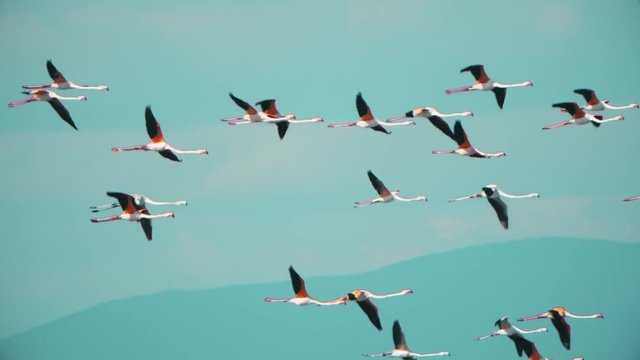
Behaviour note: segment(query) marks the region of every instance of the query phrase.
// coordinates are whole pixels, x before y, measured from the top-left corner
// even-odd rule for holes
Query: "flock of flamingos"
[[[456,148],[449,150],[434,150],[432,154],[454,154],[479,158],[501,157],[506,155],[503,151],[493,152],[482,151],[472,146],[459,120],[451,127],[443,118],[473,116],[473,112],[441,113],[432,107],[418,107],[402,115],[385,121],[376,118],[359,92],[356,97],[356,107],[360,118],[356,121],[340,124],[329,124],[328,128],[355,127],[367,128],[387,134],[392,133],[385,127],[412,125],[417,123],[413,120],[404,120],[419,117],[427,118],[435,127],[457,144]],[[382,330],[378,309],[371,300],[405,295],[413,293],[410,288],[394,293],[380,295],[364,289],[356,289],[334,300],[320,301],[309,296],[303,279],[293,268],[288,267],[295,296],[288,298],[265,298],[265,302],[286,302],[298,305],[337,305],[355,301],[378,330]],[[157,201],[143,195],[108,192],[108,196],[115,198],[117,202],[91,207],[93,212],[100,212],[120,206],[123,211],[119,214],[91,219],[92,223],[122,220],[139,222],[148,240],[152,239],[151,218],[174,217],[172,212],[150,214],[146,205],[186,205],[187,201]],[[77,84],[66,79],[48,59],[46,66],[52,82],[44,84],[23,86],[27,98],[9,103],[10,108],[36,101],[47,101],[63,120],[77,130],[76,124],[60,100],[87,100],[86,96],[61,96],[49,89],[110,90],[106,85],[89,86]],[[587,103],[581,106],[574,102],[557,103],[552,106],[570,114],[571,118],[542,128],[546,130],[567,126],[591,124],[597,128],[605,123],[625,119],[621,115],[605,118],[601,115],[585,112],[639,108],[637,103],[620,106],[612,106],[608,100],[600,100],[592,89],[577,89],[573,92],[584,97]],[[273,99],[264,100],[256,103],[260,110],[230,93],[231,100],[244,110],[244,114],[221,119],[231,125],[241,125],[259,123],[268,123],[276,125],[279,138],[284,139],[290,124],[324,122],[323,118],[297,119],[294,114],[283,115],[279,112]],[[145,110],[146,129],[150,140],[147,144],[111,148],[115,152],[139,150],[157,152],[162,156],[173,161],[181,161],[176,154],[208,154],[207,149],[187,150],[176,149],[166,141],[160,126],[148,105]],[[483,65],[473,65],[460,70],[472,74],[476,81],[470,85],[446,90],[447,94],[478,90],[494,92],[498,106],[503,109],[507,88],[534,86],[531,81],[509,84],[492,81],[485,72]],[[526,331],[511,324],[506,316],[494,322],[497,330],[476,340],[481,340],[504,334],[514,342],[518,356],[525,353],[529,360],[547,359],[540,355],[533,342],[525,338],[525,334],[548,331],[544,328]],[[513,195],[503,191],[494,184],[487,184],[480,191],[470,195],[449,200],[453,202],[480,197],[486,198],[495,212],[502,227],[508,229],[508,219],[507,206],[501,198],[523,198],[540,197],[537,193]],[[548,318],[558,332],[561,343],[566,349],[570,349],[571,328],[564,318],[603,318],[603,314],[581,315],[572,314],[563,307],[555,307],[541,314],[517,319],[521,321]],[[364,353],[363,356],[378,357],[390,356],[410,360],[419,357],[450,355],[448,351],[429,353],[417,353],[409,350],[400,324],[396,319],[392,330],[394,350],[380,353]],[[370,200],[354,202],[355,208],[394,201],[427,201],[424,195],[407,198],[401,197],[398,190],[389,190],[381,180],[369,169],[368,177],[378,196]],[[640,199],[640,195],[623,199],[629,201]]]

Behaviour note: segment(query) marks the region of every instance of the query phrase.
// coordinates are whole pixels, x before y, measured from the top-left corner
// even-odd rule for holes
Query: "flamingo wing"
[[[472,65],[460,70],[461,73],[467,71],[471,72],[472,76],[473,75],[477,82],[482,83],[489,81],[489,78],[486,73],[483,65],[478,64],[476,65]]]
[[[53,64],[51,60],[47,60],[46,66],[49,74],[52,79],[55,83],[63,83],[67,81],[64,77],[57,69]]]
[[[252,115],[257,114],[257,111],[248,103],[236,97],[231,93],[229,93],[230,98],[240,107],[245,110],[247,114]]]
[[[443,133],[453,140],[457,142],[456,138],[448,123],[440,117],[438,116],[433,115],[433,116],[428,117],[429,121],[437,128]]]
[[[561,108],[567,111],[572,117],[576,118],[580,118],[584,116],[585,114],[583,110],[579,107],[577,103],[573,102],[564,102],[562,103],[557,103],[552,105],[552,107]]]
[[[108,197],[109,196],[117,199],[120,206],[124,212],[128,213],[132,213],[136,211],[137,211],[133,197],[127,194],[118,192],[107,192]]]
[[[599,103],[600,101],[597,97],[594,90],[590,89],[576,89],[572,92],[582,95],[587,103],[587,104],[591,105],[595,105]]]
[[[306,290],[305,283],[301,276],[294,270],[292,266],[290,266],[289,269],[290,277],[291,279],[294,292],[296,295],[296,297],[308,297],[308,294]]]
[[[139,220],[139,221],[143,230],[148,241],[152,241],[152,230],[151,219],[143,218]]]
[[[255,105],[259,105],[264,113],[270,116],[277,117],[281,117],[281,115],[277,109],[275,104],[276,100],[274,99],[267,99],[256,103]]]
[[[561,316],[558,312],[554,310],[550,310],[552,317],[551,319],[552,323],[558,332],[561,342],[568,351],[570,348],[570,335],[571,327],[566,321],[563,316]]]
[[[371,322],[378,330],[382,330],[382,326],[380,320],[377,307],[374,305],[370,299],[366,299],[362,301],[357,301],[357,303],[367,316]]]
[[[459,147],[466,148],[471,146],[466,133],[463,128],[460,121],[458,119],[454,125],[454,138]]]
[[[526,343],[531,342],[521,337],[523,336],[514,335],[510,335],[509,338],[514,342],[518,356],[522,356],[524,348],[528,346],[530,346]]]
[[[507,204],[503,202],[500,198],[492,198],[487,195],[487,199],[495,211],[501,224],[505,230],[508,229],[508,223]]]
[[[276,123],[277,128],[279,137],[282,140],[284,137],[289,127],[289,122],[287,121],[281,121]]]
[[[392,133],[380,125],[379,124],[371,127],[373,130],[382,132],[387,134],[391,134]]]
[[[170,150],[161,150],[163,151],[158,151],[159,154],[164,157],[173,161],[180,162],[182,161]]]
[[[145,116],[146,126],[147,132],[152,142],[159,142],[164,141],[164,138],[161,129],[160,125],[157,121],[151,110],[150,106],[145,107]]]
[[[364,121],[368,121],[373,119],[374,118],[369,107],[366,102],[363,98],[361,93],[360,91],[357,95],[356,100],[356,104],[357,110],[361,120]]]
[[[48,102],[58,114],[61,118],[76,130],[78,130],[69,112],[60,101],[59,99],[55,98],[51,98]]]
[[[371,170],[368,170],[368,176],[370,181],[372,185],[376,191],[381,197],[385,197],[391,194],[390,193],[390,192],[383,182],[376,177]]]
[[[491,90],[495,95],[498,104],[501,110],[503,108],[504,100],[505,102],[506,93],[507,89],[505,88],[495,87]]]
[[[393,331],[393,337],[394,345],[395,349],[400,350],[408,350],[408,346],[407,346],[405,337],[403,333],[398,320],[395,320],[393,326],[392,333]]]

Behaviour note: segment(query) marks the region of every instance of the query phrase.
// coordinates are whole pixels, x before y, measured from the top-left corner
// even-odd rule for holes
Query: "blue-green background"
[[[640,193],[634,147],[640,131],[640,110],[621,110],[626,120],[600,127],[582,126],[543,132],[541,127],[568,118],[549,105],[561,101],[583,101],[571,91],[586,86],[616,104],[639,102],[640,2],[634,0],[600,1],[415,1],[365,0],[309,2],[289,1],[99,1],[29,2],[0,0],[0,43],[3,49],[0,94],[5,103],[22,98],[20,85],[48,82],[44,61],[51,58],[68,79],[84,84],[108,83],[111,92],[69,91],[63,95],[86,94],[89,101],[65,103],[81,131],[75,132],[45,104],[37,103],[1,111],[0,132],[2,171],[0,217],[0,338],[7,338],[102,302],[158,292],[287,280],[286,266],[293,264],[307,277],[359,273],[421,256],[470,246],[532,238],[597,238],[638,244],[638,204],[621,202],[622,198]],[[421,118],[416,127],[396,127],[390,136],[363,129],[328,129],[324,123],[292,126],[283,142],[277,139],[275,127],[268,125],[229,127],[218,119],[241,113],[226,95],[230,91],[251,102],[276,97],[280,111],[301,117],[323,116],[328,123],[355,120],[355,94],[360,90],[378,118],[397,116],[417,106],[434,106],[445,112],[471,110],[476,116],[462,119],[473,144],[485,151],[505,150],[509,157],[485,160],[431,154],[431,150],[453,148],[454,144]],[[142,193],[161,200],[187,199],[190,206],[175,208],[176,218],[154,221],[154,242],[145,242],[139,224],[90,224],[88,206],[105,203],[108,190]],[[112,153],[109,147],[145,143],[144,106],[151,105],[169,141],[178,148],[209,148],[209,156],[183,155],[184,163],[172,163],[153,153]],[[534,88],[509,89],[504,110],[499,110],[491,93],[471,93],[446,96],[443,89],[473,82],[460,68],[483,62],[490,77],[502,82],[534,81]],[[508,201],[512,229],[503,232],[487,202],[480,200],[451,204],[446,200],[471,193],[492,182],[513,193],[539,192],[543,198]],[[375,196],[365,175],[370,168],[391,188],[401,189],[404,195],[427,194],[428,203],[391,204],[353,210],[351,202]],[[522,253],[491,276],[511,271],[537,272],[529,266],[555,250],[550,245],[543,251]],[[433,275],[448,283],[449,266],[464,268],[465,261],[443,265],[440,273],[411,273],[402,285],[415,287]],[[539,308],[520,309],[517,302],[503,305],[521,316],[559,304],[540,300]],[[603,280],[613,283],[615,257],[601,257]],[[414,323],[412,331],[434,331],[443,324]],[[475,313],[474,295],[461,288],[467,310]],[[602,302],[597,309],[579,308],[574,312],[615,311]],[[637,282],[626,284],[635,291],[625,300],[639,302]],[[565,248],[567,258],[582,245],[577,240]],[[484,320],[489,325],[508,311],[497,311]],[[299,316],[306,309],[285,308],[287,316]],[[276,295],[268,286],[258,296]],[[630,267],[626,273],[637,277],[638,269]],[[570,309],[575,297],[561,303]],[[385,333],[381,346],[391,344]],[[353,354],[377,349],[356,349]]]

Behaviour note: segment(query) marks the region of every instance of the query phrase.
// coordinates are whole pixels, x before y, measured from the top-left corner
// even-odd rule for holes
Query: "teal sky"
[[[571,91],[586,86],[617,105],[640,101],[638,61],[640,1],[621,0],[605,5],[598,1],[452,1],[332,0],[314,3],[287,0],[261,1],[115,1],[38,3],[0,0],[0,43],[4,50],[0,94],[5,104],[22,98],[20,85],[48,82],[45,61],[50,58],[68,79],[84,84],[109,84],[111,92],[64,92],[88,95],[88,102],[66,103],[80,131],[75,133],[44,103],[2,110],[0,140],[4,147],[0,215],[0,339],[103,301],[173,289],[202,289],[221,285],[285,280],[287,265],[303,264],[307,276],[356,273],[422,255],[485,243],[536,237],[592,237],[637,243],[638,203],[622,203],[624,197],[640,194],[635,146],[640,130],[640,110],[622,110],[626,120],[600,127],[578,126],[543,132],[541,127],[568,118],[550,106],[554,102],[583,100]],[[474,146],[487,151],[505,150],[509,157],[485,160],[430,154],[433,149],[452,149],[454,144],[421,118],[415,127],[396,127],[390,136],[363,129],[327,129],[326,124],[356,119],[355,94],[361,91],[377,118],[395,117],[417,106],[434,106],[444,112],[473,110],[475,117],[461,119]],[[107,202],[105,191],[139,192],[161,200],[188,199],[189,207],[150,208],[151,213],[174,210],[177,218],[154,220],[154,242],[146,242],[139,225],[126,223],[91,224],[89,206]],[[323,116],[327,123],[292,126],[283,142],[277,139],[275,126],[265,125],[229,127],[218,120],[241,112],[227,97],[229,91],[250,102],[276,97],[280,111],[301,117]],[[169,142],[180,148],[208,148],[209,156],[184,155],[182,164],[173,163],[153,153],[112,153],[110,147],[146,143],[143,112],[150,104]],[[534,88],[509,89],[504,110],[499,110],[491,93],[444,94],[444,89],[472,83],[472,77],[459,69],[481,62],[494,80],[504,82],[534,81]],[[543,198],[508,201],[511,230],[503,231],[486,201],[478,200],[452,204],[446,200],[475,192],[490,182],[511,193],[539,192]],[[404,195],[427,194],[428,203],[394,203],[353,210],[352,202],[376,196],[365,174],[370,168],[391,188],[401,189]]]

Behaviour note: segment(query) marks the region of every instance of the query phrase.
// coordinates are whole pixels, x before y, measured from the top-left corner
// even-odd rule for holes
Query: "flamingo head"
[[[533,87],[533,82],[531,81],[525,81],[524,84],[524,86],[528,86]]]
[[[79,96],[79,99],[82,100],[86,101],[87,99],[87,97],[83,95]]]

